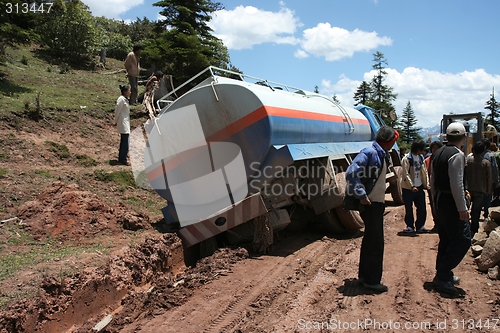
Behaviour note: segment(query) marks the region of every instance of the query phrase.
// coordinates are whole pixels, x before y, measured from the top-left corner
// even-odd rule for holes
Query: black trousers
[[[452,271],[461,261],[466,254],[471,245],[471,233],[469,221],[464,221],[460,220],[458,211],[454,200],[451,193],[441,193],[436,200],[436,210],[439,216],[439,240],[436,264],[437,277],[442,281],[452,281],[453,275]]]
[[[385,207],[384,203],[373,202],[371,205],[365,205],[364,210],[360,213],[365,225],[365,229],[360,252],[360,256],[358,277],[365,280],[363,281],[368,284],[379,284],[381,281],[383,266],[384,243],[383,218]]]
[[[119,151],[118,161],[121,162],[126,163],[127,161],[127,157],[129,150],[129,134],[121,134],[120,142]]]

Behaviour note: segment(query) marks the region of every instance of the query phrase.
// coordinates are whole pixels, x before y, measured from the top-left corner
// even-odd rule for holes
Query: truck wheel
[[[345,228],[350,231],[356,231],[362,228],[364,228],[364,223],[358,211],[348,210],[344,210],[342,206],[338,206],[340,207],[335,208],[335,211]]]
[[[334,209],[338,217],[347,230],[356,231],[364,227],[364,224],[359,214],[359,212],[355,211],[344,210],[342,206],[339,206]],[[336,174],[336,182],[337,180],[339,194],[341,194],[343,198],[345,195],[346,182],[345,177],[345,172],[341,172]]]
[[[317,216],[316,220],[321,223],[328,232],[335,234],[343,234],[347,232],[347,230],[340,220],[333,209],[322,213]]]
[[[204,258],[210,256],[216,252],[218,248],[216,237],[211,237],[199,243],[199,250],[200,258]]]
[[[403,170],[401,166],[394,166],[394,172],[396,176],[396,180],[392,181],[390,185],[391,196],[392,196],[394,202],[398,204],[404,204],[402,193],[402,188]]]
[[[299,231],[305,229],[309,222],[315,215],[313,209],[307,209],[300,205],[294,205],[294,206],[287,208],[290,218],[291,222],[286,228],[287,230],[294,231]]]

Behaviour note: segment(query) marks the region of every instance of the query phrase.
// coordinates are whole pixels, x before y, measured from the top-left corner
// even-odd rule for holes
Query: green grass
[[[34,244],[38,244],[38,242],[34,241],[32,235],[26,231],[20,226],[16,224],[5,224],[5,233],[10,236],[8,238],[5,242],[0,242],[0,244],[5,244],[8,246],[26,244],[30,245]]]
[[[79,164],[84,167],[93,167],[97,165],[98,163],[96,160],[89,156],[85,154],[81,155],[77,154],[76,157],[78,164]]]
[[[69,150],[67,146],[63,144],[59,144],[55,142],[49,141],[45,141],[45,144],[48,146],[49,150],[53,152],[61,159],[69,158],[70,156]]]
[[[49,111],[59,114],[65,111],[72,111],[88,113],[98,117],[105,117],[114,107],[116,99],[119,95],[119,85],[128,84],[124,72],[113,74],[104,74],[123,69],[123,61],[108,58],[106,63],[107,69],[94,71],[69,69],[66,73],[60,75],[59,64],[46,61],[43,56],[33,47],[28,48],[24,47],[14,48],[7,47],[5,60],[0,63],[0,100],[0,116],[12,116],[13,111],[17,114],[26,114],[26,107],[34,109],[38,92],[40,92],[40,104],[43,117],[50,117]],[[68,116],[63,114],[57,119],[62,120]],[[77,118],[74,117],[69,119],[75,122]],[[87,106],[81,110],[80,106]]]
[[[73,256],[98,250],[101,252],[105,252],[109,250],[99,243],[87,246],[60,245],[58,241],[48,237],[42,242],[33,239],[33,236],[22,227],[16,224],[6,224],[4,227],[5,240],[0,242],[0,249],[2,250],[0,254],[0,281],[14,274],[23,269],[32,268],[36,265],[41,263],[54,261],[54,259],[59,260],[69,256]]]
[[[51,178],[52,176],[48,170],[34,170],[34,173],[38,175],[40,175],[46,178]]]
[[[4,178],[2,177],[4,176],[8,173],[8,169],[2,168],[0,168],[0,178]]]
[[[13,253],[0,255],[0,281],[12,275],[25,268],[31,268],[35,265],[46,262],[52,262],[54,259],[59,260],[63,258],[80,254],[94,252],[98,249],[101,253],[107,251],[101,244],[97,244],[87,247],[81,247],[66,245],[58,245],[49,243],[45,243],[40,246],[32,246],[29,251],[22,253]]]
[[[125,201],[125,203],[129,204],[130,205],[140,206],[142,203],[143,202],[139,199],[135,197],[131,196],[132,197],[128,197]]]
[[[26,290],[19,292],[10,292],[6,293],[4,292],[0,292],[0,309],[4,309],[8,304],[10,304],[15,301],[21,301],[22,299],[31,298],[35,296],[39,292],[34,288],[30,290]]]
[[[9,159],[9,155],[4,151],[1,151],[0,154],[0,161],[4,161]]]
[[[94,171],[94,178],[101,181],[114,182],[117,184],[124,186],[130,186],[134,187],[136,186],[134,178],[132,172],[123,170],[119,171],[107,172],[104,170],[100,169]]]

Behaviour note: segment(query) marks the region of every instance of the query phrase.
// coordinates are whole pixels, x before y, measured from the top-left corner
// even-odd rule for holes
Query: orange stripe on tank
[[[316,120],[332,122],[345,122],[345,117],[338,115],[333,115],[307,111],[296,110],[270,106],[262,106],[245,116],[237,120],[223,129],[206,138],[207,142],[212,142],[223,141],[226,139],[268,116],[312,120]],[[147,178],[151,181],[165,173],[161,165],[147,173]],[[351,118],[353,124],[366,125],[370,126],[368,120],[363,118]],[[168,163],[168,171],[179,164],[179,160],[175,158]]]

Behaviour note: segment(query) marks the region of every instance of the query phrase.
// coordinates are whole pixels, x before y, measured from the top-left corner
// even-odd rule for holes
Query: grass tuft
[[[48,147],[51,152],[53,152],[61,159],[69,158],[70,156],[69,150],[67,146],[65,145],[50,141],[45,141],[45,143]]]

